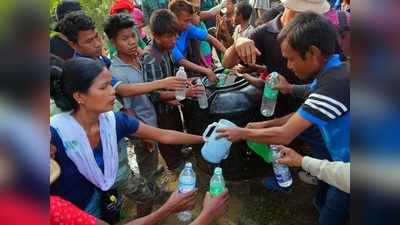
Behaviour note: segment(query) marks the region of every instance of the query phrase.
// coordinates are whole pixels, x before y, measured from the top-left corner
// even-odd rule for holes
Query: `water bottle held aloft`
[[[175,91],[176,100],[180,101],[186,98],[186,88],[178,90]],[[184,67],[181,66],[176,74],[177,79],[178,78],[187,79],[187,75],[185,71]]]
[[[212,197],[214,197],[218,196],[225,191],[225,183],[224,178],[222,174],[222,170],[219,166],[214,169],[214,173],[210,181],[210,193]]]
[[[276,102],[279,91],[272,88],[278,83],[279,75],[277,72],[272,72],[266,80],[265,83],[262,100],[261,109],[261,114],[266,117],[269,117],[273,115],[275,110]]]
[[[178,181],[178,191],[181,193],[186,193],[194,190],[196,186],[196,175],[194,171],[193,170],[192,165],[189,161],[185,164],[185,168],[181,171]],[[177,216],[179,220],[185,222],[191,220],[193,214],[189,211],[182,211],[184,212],[180,212]]]

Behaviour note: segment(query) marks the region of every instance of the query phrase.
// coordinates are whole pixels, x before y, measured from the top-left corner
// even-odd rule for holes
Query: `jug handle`
[[[202,137],[203,135],[203,140],[206,142],[208,139],[208,137],[206,137],[207,134],[213,126],[217,126],[219,124],[216,122],[211,123],[213,124],[208,125],[204,132],[203,133]]]

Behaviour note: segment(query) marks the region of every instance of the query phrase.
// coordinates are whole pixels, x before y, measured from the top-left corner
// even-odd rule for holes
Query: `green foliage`
[[[50,0],[49,5],[49,11],[50,9],[49,14],[50,16],[54,16],[55,14],[55,9],[57,5],[60,0]]]
[[[103,31],[103,25],[105,20],[109,14],[109,13],[113,0],[81,0],[81,5],[86,14],[91,17],[94,21],[96,25],[97,31],[104,36]]]
[[[101,34],[104,38],[103,29],[103,25],[105,20],[109,13],[113,0],[80,0],[80,3],[83,9],[87,15],[93,19],[96,25],[96,28],[100,35]],[[50,22],[50,29],[54,28],[55,18],[55,9],[57,5],[61,0],[50,0],[49,8]]]

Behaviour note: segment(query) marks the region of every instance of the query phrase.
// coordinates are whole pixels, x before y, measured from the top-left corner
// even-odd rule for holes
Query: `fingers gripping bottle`
[[[222,170],[219,166],[214,169],[214,173],[210,181],[210,193],[212,197],[215,197],[219,195],[224,192],[225,188],[225,183],[224,178],[222,174]]]
[[[266,117],[269,117],[273,115],[275,110],[276,102],[278,94],[279,91],[272,88],[272,87],[278,83],[278,73],[276,72],[272,72],[266,80],[265,83],[262,99],[261,110],[261,114]]]
[[[196,183],[196,175],[194,171],[193,172],[192,164],[188,161],[185,165],[185,167],[180,174],[179,178],[178,191],[181,193],[186,193],[191,191],[195,189]],[[192,217],[192,213],[189,211],[184,211],[179,213],[178,214],[177,216],[180,221],[185,222],[189,221]]]
[[[271,145],[272,155],[272,163],[273,169],[278,185],[283,188],[287,188],[291,186],[292,184],[292,179],[290,171],[287,165],[282,164],[277,162],[277,161],[280,157],[280,153],[276,145]]]
[[[176,100],[180,101],[186,98],[186,88],[182,89],[180,89],[175,91]],[[187,79],[187,75],[185,71],[184,67],[181,66],[176,74],[177,79],[178,78]]]

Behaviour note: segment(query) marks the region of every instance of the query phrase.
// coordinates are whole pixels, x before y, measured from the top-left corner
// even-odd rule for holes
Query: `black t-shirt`
[[[276,71],[285,77],[289,83],[294,84],[302,84],[302,83],[291,70],[287,68],[287,61],[282,55],[279,42],[277,41],[277,37],[282,28],[280,22],[281,13],[272,20],[265,24],[261,26],[254,29],[250,37],[255,43],[255,45],[261,54],[257,59],[257,64],[265,65],[270,72]],[[303,100],[293,97],[290,95],[284,95],[280,92],[277,102],[275,116],[282,116],[297,110],[301,104]]]
[[[65,60],[72,58],[74,55],[74,49],[69,46],[68,42],[61,38],[57,35],[54,35],[50,40],[50,53],[55,55]]]

